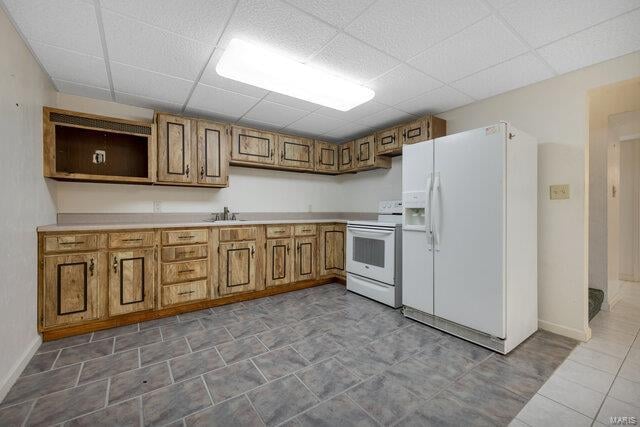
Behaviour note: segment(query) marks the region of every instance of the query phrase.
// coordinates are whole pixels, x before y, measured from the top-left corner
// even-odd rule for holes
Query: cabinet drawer
[[[162,244],[165,245],[191,244],[200,243],[207,243],[208,239],[208,229],[199,229],[197,230],[187,230],[165,231],[162,232]]]
[[[93,250],[98,248],[98,234],[77,234],[75,235],[65,235],[49,236],[45,237],[45,252],[78,251]]]
[[[294,232],[295,236],[312,236],[316,235],[316,225],[314,224],[303,224],[301,225],[295,225],[295,230]]]
[[[207,276],[207,260],[197,260],[199,261],[194,261],[171,263],[162,263],[162,282],[167,283],[182,282],[205,277]]]
[[[175,261],[192,260],[190,259],[206,258],[208,255],[208,245],[190,245],[188,246],[183,246],[163,247],[161,253],[162,261],[168,262]]]
[[[113,233],[109,233],[109,248],[128,248],[149,246],[153,246],[154,242],[154,231],[146,231],[144,232],[135,232]]]
[[[255,240],[257,235],[257,231],[256,227],[235,227],[231,228],[220,228],[220,236],[219,240],[222,242],[232,241]]]
[[[162,307],[186,303],[207,298],[207,281],[205,280],[169,285],[165,285],[161,287],[161,303]]]
[[[287,237],[291,236],[291,227],[289,226],[267,226],[266,231],[266,237],[269,238],[278,238]]]

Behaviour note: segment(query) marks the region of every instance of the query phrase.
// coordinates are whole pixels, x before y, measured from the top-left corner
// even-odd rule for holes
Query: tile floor
[[[584,426],[612,425],[611,417],[633,417],[640,422],[640,321],[640,283],[623,283],[623,299],[609,312],[601,311],[590,323],[593,338],[588,342],[578,345],[516,417],[512,425],[547,426],[561,425]]]
[[[565,361],[577,342],[541,331],[505,357],[402,317],[401,312],[348,292],[341,285],[332,284],[300,291],[44,343],[0,406],[0,425],[121,425],[221,426],[302,425],[508,425],[519,412],[526,423],[536,417],[520,411],[532,397],[538,405],[554,405],[553,395],[579,372],[572,364],[587,368],[591,348],[572,354],[583,361]],[[628,378],[622,377],[610,391],[611,401],[602,413],[626,404],[635,391],[629,384],[638,379],[633,365],[627,365]],[[583,391],[586,397],[606,392],[611,381],[604,371],[602,377],[590,376],[592,384]],[[567,375],[535,394],[560,364]],[[608,337],[627,336],[627,330],[605,329]],[[610,369],[616,369],[613,354]],[[573,396],[580,405],[580,394]]]

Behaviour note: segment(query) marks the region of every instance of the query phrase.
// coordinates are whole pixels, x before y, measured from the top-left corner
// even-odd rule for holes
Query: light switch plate
[[[561,185],[550,185],[550,200],[555,200],[570,199],[570,188],[568,184]]]

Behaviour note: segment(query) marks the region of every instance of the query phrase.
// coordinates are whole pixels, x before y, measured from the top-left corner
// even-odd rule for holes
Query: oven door
[[[394,285],[395,247],[395,228],[385,227],[379,227],[372,225],[348,225],[347,230],[347,251],[346,256],[348,272],[376,280],[390,285]]]

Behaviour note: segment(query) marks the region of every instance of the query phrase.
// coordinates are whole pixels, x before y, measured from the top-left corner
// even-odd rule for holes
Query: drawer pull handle
[[[76,245],[83,244],[86,242],[84,241],[75,241],[73,242],[59,242],[60,245]]]
[[[191,239],[196,237],[193,235],[189,235],[187,236],[178,236],[178,239]]]
[[[143,241],[143,238],[128,238],[121,240],[124,242],[130,242],[139,241]]]
[[[181,292],[178,293],[179,296],[193,294],[191,293],[195,293],[194,289],[189,291],[185,291]]]
[[[193,272],[196,270],[194,269],[185,269],[187,270],[182,270],[178,271],[179,274],[183,274]]]
[[[188,255],[195,254],[195,251],[193,250],[189,250],[191,251],[186,251],[176,252],[176,255],[180,256],[183,255]]]
[[[281,234],[284,233],[284,230],[274,230],[273,232],[277,234]]]
[[[304,229],[301,231],[306,232],[310,232],[313,230],[309,229]]]

